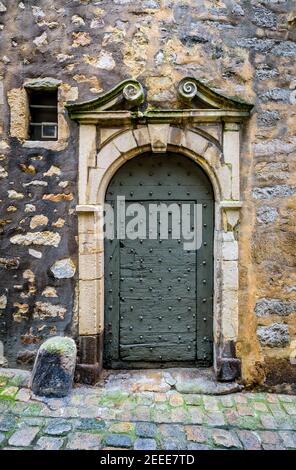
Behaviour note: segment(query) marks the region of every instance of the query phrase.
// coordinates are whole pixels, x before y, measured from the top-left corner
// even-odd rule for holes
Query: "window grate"
[[[30,115],[29,136],[30,140],[45,141],[58,140],[58,123],[57,100],[57,90],[35,90],[28,90],[28,94]]]

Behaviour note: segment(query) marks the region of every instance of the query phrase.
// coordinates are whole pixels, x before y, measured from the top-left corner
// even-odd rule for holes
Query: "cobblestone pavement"
[[[226,395],[213,396],[197,393],[181,393],[176,390],[173,378],[168,374],[165,379],[150,380],[152,376],[133,383],[130,379],[128,387],[118,386],[120,382],[112,380],[96,387],[76,386],[70,396],[62,399],[35,397],[27,387],[29,375],[25,372],[0,369],[0,449],[51,449],[127,449],[150,450],[159,449],[174,450],[217,449],[296,449],[296,396],[280,394],[238,392]]]

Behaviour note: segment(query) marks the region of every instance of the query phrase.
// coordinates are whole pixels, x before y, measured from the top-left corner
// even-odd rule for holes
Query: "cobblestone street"
[[[1,369],[0,374],[0,443],[1,449],[33,449],[37,450],[78,449],[130,449],[147,450],[162,449],[171,450],[228,449],[296,449],[296,396],[280,394],[240,392],[217,396],[194,393],[181,393],[176,390],[173,375],[168,373],[148,372],[140,377],[129,374],[120,374],[98,387],[75,386],[70,396],[62,399],[42,398],[34,396],[27,387],[29,376],[28,372]],[[118,386],[125,382],[126,386]]]

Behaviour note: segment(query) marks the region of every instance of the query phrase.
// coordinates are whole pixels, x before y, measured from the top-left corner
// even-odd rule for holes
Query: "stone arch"
[[[96,157],[96,167],[90,170],[89,179],[89,187],[90,191],[88,197],[88,204],[101,205],[104,203],[105,192],[110,181],[113,176],[122,165],[128,160],[142,153],[149,151],[153,151],[153,138],[149,129],[144,128],[134,131],[129,129],[124,131],[107,141],[100,149]],[[202,136],[198,133],[191,130],[184,131],[183,129],[176,127],[169,127],[167,135],[167,140],[163,141],[163,148],[167,151],[171,151],[185,155],[197,163],[205,172],[208,176],[212,184],[216,202],[229,198],[227,191],[231,184],[231,174],[228,167],[223,164],[223,156],[221,150],[211,141]]]

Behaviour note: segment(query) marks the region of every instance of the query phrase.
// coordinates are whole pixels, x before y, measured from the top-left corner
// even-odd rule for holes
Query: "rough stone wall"
[[[246,382],[295,380],[295,369],[289,359],[296,338],[295,203],[296,99],[296,4],[290,0],[235,1],[231,0],[74,0],[70,2],[39,0],[0,0],[0,200],[1,204],[0,309],[0,334],[5,343],[5,353],[10,363],[30,363],[41,340],[51,335],[64,333],[76,335],[76,294],[77,234],[75,208],[77,200],[77,125],[69,121],[62,104],[71,99],[86,100],[110,88],[123,79],[132,77],[140,80],[146,88],[150,105],[165,108],[176,107],[175,83],[186,75],[194,76],[220,92],[255,104],[254,115],[244,129],[241,166],[243,210],[240,232],[240,339],[236,349],[243,362],[243,375]],[[61,80],[59,114],[60,139],[55,145],[36,147],[25,142],[27,104],[22,87],[28,79],[50,77]]]

